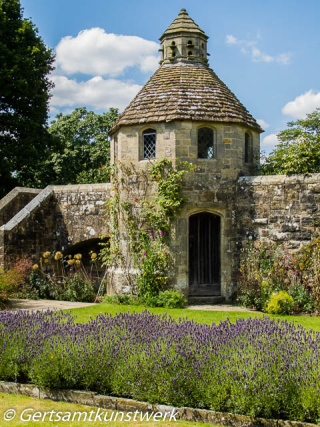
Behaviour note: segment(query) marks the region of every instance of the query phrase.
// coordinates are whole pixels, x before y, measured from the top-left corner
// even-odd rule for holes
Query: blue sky
[[[190,16],[209,36],[208,47],[210,66],[235,94],[255,118],[259,120],[266,133],[261,135],[262,149],[269,153],[276,142],[276,133],[285,128],[288,121],[303,117],[320,105],[320,33],[319,28],[320,0],[226,0],[222,1],[206,0],[164,0],[160,2],[120,0],[116,1],[102,0],[21,0],[25,17],[32,19],[45,43],[56,51],[56,71],[51,75],[56,85],[51,102],[51,116],[61,111],[69,112],[80,105],[99,113],[113,106],[122,110],[157,68],[158,54],[158,39],[176,17],[182,7],[186,8]]]

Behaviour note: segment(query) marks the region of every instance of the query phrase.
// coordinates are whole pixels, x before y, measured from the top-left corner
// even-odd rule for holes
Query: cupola
[[[160,64],[181,62],[194,63],[200,63],[208,65],[207,41],[208,37],[205,33],[190,17],[185,9],[182,8],[178,16],[163,34],[160,38],[161,44],[161,48],[160,50],[162,54]]]

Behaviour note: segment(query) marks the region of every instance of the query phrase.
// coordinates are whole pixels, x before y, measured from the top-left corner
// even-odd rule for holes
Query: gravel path
[[[21,310],[61,310],[79,308],[97,305],[93,303],[72,302],[49,300],[39,300],[17,299],[11,299],[9,309],[14,311]],[[227,304],[221,304],[217,305],[194,305],[186,307],[191,310],[216,311],[240,311],[242,312],[247,311],[247,312],[254,311],[245,308],[231,305]]]
[[[79,308],[96,305],[96,304],[92,303],[72,302],[63,301],[47,300],[39,300],[17,299],[11,299],[10,302],[9,308],[14,311],[21,310],[61,310]]]
[[[245,312],[253,312],[256,310],[251,310],[244,307],[236,306],[228,304],[220,304],[216,305],[195,305],[189,306],[186,308],[193,310],[214,311],[226,311]]]

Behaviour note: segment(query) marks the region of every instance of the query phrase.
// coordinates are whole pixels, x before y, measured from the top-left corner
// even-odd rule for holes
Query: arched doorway
[[[189,221],[189,297],[208,297],[221,295],[221,263],[220,246],[221,232],[220,217],[216,215],[207,212],[203,212],[190,216]]]

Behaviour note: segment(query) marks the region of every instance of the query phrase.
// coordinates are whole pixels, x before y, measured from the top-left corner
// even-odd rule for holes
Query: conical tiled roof
[[[122,125],[127,125],[176,120],[191,120],[232,123],[240,123],[256,129],[262,131],[259,125],[247,110],[236,97],[211,69],[201,64],[176,63],[162,65],[154,74],[118,119],[110,133],[114,132]]]
[[[181,9],[181,10],[178,16],[163,34],[160,38],[161,41],[165,36],[166,36],[170,34],[179,33],[185,31],[192,33],[192,32],[201,33],[207,38],[208,38],[205,34],[205,33],[190,17],[187,12],[186,9]]]

